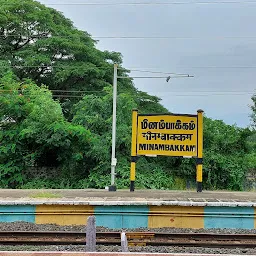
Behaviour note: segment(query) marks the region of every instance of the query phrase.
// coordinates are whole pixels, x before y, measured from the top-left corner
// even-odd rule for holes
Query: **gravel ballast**
[[[205,254],[233,254],[240,255],[244,254],[255,255],[256,253],[256,248],[248,248],[241,249],[237,248],[233,249],[219,248],[211,248],[189,247],[172,247],[166,246],[168,247],[160,246],[156,247],[150,246],[141,247],[140,245],[135,247],[129,247],[129,252],[141,252],[164,253],[182,253]],[[0,251],[81,251],[86,252],[85,246],[80,246],[70,245],[68,246],[0,246]],[[97,246],[96,249],[97,252],[121,252],[121,246]]]
[[[252,254],[256,255],[256,244],[254,248],[237,248],[233,249],[223,248],[211,248],[189,247],[151,246],[147,246],[143,247],[139,246],[133,247],[129,247],[129,252],[148,252],[171,253],[196,253],[200,254],[204,253],[209,254]],[[247,230],[249,229],[191,229],[183,228],[185,229],[175,228],[158,228],[150,229],[146,228],[132,229],[109,229],[101,227],[97,227],[97,232],[112,231],[143,231],[177,233],[209,233],[232,234],[256,234],[256,229]],[[60,226],[53,224],[36,224],[24,222],[14,222],[12,223],[0,223],[0,231],[63,231],[86,232],[86,226]],[[85,251],[85,246],[79,246],[75,245],[63,246],[62,245],[58,246],[54,245],[50,246],[0,246],[0,251],[20,251],[18,250],[27,251]],[[118,246],[109,246],[97,245],[97,252],[120,252],[122,247]]]
[[[122,231],[133,232],[155,232],[178,233],[207,233],[228,234],[256,234],[256,229],[200,229],[178,228],[151,228],[121,229],[112,229],[101,227],[97,227],[97,232],[111,231],[124,232]],[[8,223],[0,222],[0,231],[65,231],[82,232],[86,232],[86,226],[84,225],[62,226],[54,224],[37,224],[25,222],[14,222]]]

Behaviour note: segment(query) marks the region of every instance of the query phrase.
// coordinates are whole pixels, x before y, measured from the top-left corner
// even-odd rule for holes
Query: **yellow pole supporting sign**
[[[134,109],[132,112],[132,133],[131,150],[131,160],[130,177],[130,191],[133,192],[135,188],[135,175],[137,156],[137,124],[138,110]]]
[[[197,162],[196,160],[197,168],[197,173],[196,177],[197,183],[197,192],[202,192],[202,186],[203,172],[202,174],[203,168],[202,169],[203,159],[203,113],[204,111],[200,109],[200,110],[197,111],[198,115],[198,125],[197,148]]]

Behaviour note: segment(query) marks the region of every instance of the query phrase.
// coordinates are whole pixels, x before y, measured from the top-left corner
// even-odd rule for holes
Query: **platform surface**
[[[52,189],[28,189],[24,190],[14,189],[0,189],[0,205],[13,204],[68,204],[75,205],[79,204],[90,205],[170,205],[193,206],[256,206],[256,192],[238,192],[216,191],[204,191],[201,193],[186,190],[182,191],[166,190],[136,190],[135,192],[131,192],[128,190],[119,190],[115,192],[110,192],[107,190],[85,189],[70,190]]]

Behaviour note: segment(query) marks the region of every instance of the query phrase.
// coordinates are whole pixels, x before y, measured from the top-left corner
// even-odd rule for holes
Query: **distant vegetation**
[[[110,183],[111,134],[112,116],[112,94],[113,62],[122,67],[122,58],[121,53],[97,50],[95,42],[87,32],[77,30],[70,21],[57,11],[32,0],[0,0],[0,188],[103,188]],[[256,97],[253,97],[252,116],[252,128],[241,129],[235,126],[226,125],[223,121],[215,120],[205,117],[204,122],[204,166],[203,183],[204,189],[218,189],[241,190],[245,189],[245,177],[248,172],[254,173],[256,164]],[[117,188],[127,188],[129,184],[131,129],[131,110],[137,107],[141,113],[160,113],[169,112],[159,103],[160,99],[137,90],[130,79],[123,79],[118,82],[117,139]],[[173,189],[184,189],[188,185],[193,186],[195,178],[195,159],[187,159],[162,157],[154,158],[141,157],[138,162],[136,188]],[[119,75],[128,76],[129,72],[124,69],[119,69]],[[78,90],[85,93],[72,93]]]

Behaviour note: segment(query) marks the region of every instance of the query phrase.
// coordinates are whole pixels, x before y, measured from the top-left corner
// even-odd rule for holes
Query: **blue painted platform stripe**
[[[204,207],[204,227],[207,228],[237,228],[250,229],[254,229],[254,208],[252,207]]]
[[[28,222],[35,223],[35,208],[37,207],[30,205],[0,205],[0,222],[8,222],[23,221]]]
[[[147,206],[95,206],[94,213],[96,217],[96,225],[111,228],[132,228],[147,227],[148,225],[148,217],[149,207]]]

